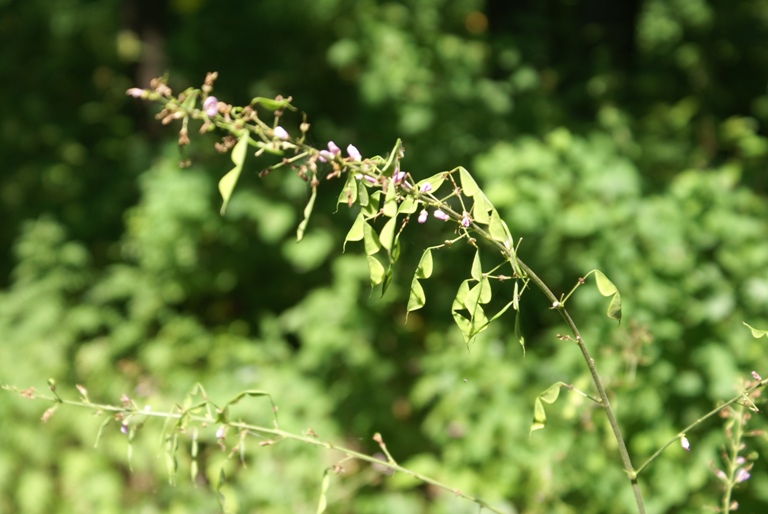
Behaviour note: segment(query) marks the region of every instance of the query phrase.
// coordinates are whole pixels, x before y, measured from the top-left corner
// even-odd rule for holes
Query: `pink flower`
[[[405,178],[407,173],[403,171],[396,170],[396,171],[393,176],[393,180],[395,184],[400,184],[404,179]]]
[[[208,117],[213,117],[217,114],[218,110],[218,102],[217,98],[213,96],[208,96],[205,100],[203,104],[203,109],[205,113]]]
[[[335,159],[333,158],[341,152],[341,151],[337,145],[333,141],[329,141],[327,145],[328,150],[320,150],[318,159],[322,162],[326,162]]]
[[[142,88],[133,88],[127,89],[126,94],[135,98],[142,98],[145,92]]]
[[[278,126],[274,128],[273,133],[275,137],[282,140],[286,140],[289,139],[289,135],[285,129],[280,126]]]
[[[350,158],[354,161],[361,161],[362,157],[360,153],[356,147],[351,144],[347,146],[347,152]]]
[[[465,228],[469,227],[471,223],[471,220],[468,214],[469,213],[464,212],[463,215],[461,222],[461,225]]]
[[[688,437],[683,436],[680,441],[680,443],[683,449],[687,450],[685,451],[690,451],[690,444],[687,438]]]
[[[754,379],[758,381],[761,381],[762,379],[760,375],[755,371],[752,371],[751,373]]]
[[[422,184],[419,189],[421,193],[427,193],[431,191],[432,190],[432,186],[429,182]]]
[[[358,180],[364,180],[369,183],[372,184],[376,184],[377,182],[376,178],[366,175],[361,174],[357,174],[355,178]]]
[[[439,209],[438,209],[433,212],[434,217],[443,221],[448,221],[449,217],[446,213]]]
[[[740,468],[737,472],[734,479],[736,483],[740,483],[745,481],[749,479],[751,476],[748,470],[744,468]]]
[[[422,224],[426,222],[428,217],[428,211],[424,208],[419,214],[418,218],[418,222]]]

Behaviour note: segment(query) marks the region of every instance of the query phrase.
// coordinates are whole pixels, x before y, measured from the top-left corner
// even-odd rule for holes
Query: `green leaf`
[[[311,194],[308,202],[303,212],[304,216],[298,227],[296,236],[297,242],[301,241],[303,237],[312,212],[316,198],[317,194],[317,188],[312,186]]]
[[[756,329],[744,322],[743,323],[744,325],[750,329],[751,333],[754,338],[760,338],[764,336],[768,337],[768,330]]]
[[[500,217],[496,209],[492,209],[489,222],[489,231],[492,239],[499,242],[511,244],[511,235],[506,225]]]
[[[352,226],[348,232],[345,238],[343,245],[343,252],[344,254],[346,243],[349,241],[359,241],[363,239],[364,235],[364,226],[366,225],[364,216],[361,211],[356,218]]]
[[[396,216],[398,209],[398,205],[396,199],[396,189],[395,185],[393,181],[389,181],[382,210],[382,213],[386,216],[392,218]]]
[[[494,210],[491,203],[482,191],[480,191],[473,197],[473,206],[472,213],[473,219],[476,223],[488,225],[490,221],[489,213]]]
[[[465,304],[467,296],[470,290],[469,280],[464,280],[460,285],[459,289],[453,301],[452,306],[452,311],[458,311],[466,308]]]
[[[381,246],[377,235],[369,223],[365,223],[363,229],[364,227],[364,242],[366,255],[375,255],[380,250]]]
[[[415,275],[411,284],[410,294],[407,307],[406,318],[407,323],[407,319],[408,313],[422,308],[426,303],[425,293],[417,277]]]
[[[483,279],[483,276],[481,263],[479,249],[477,249],[475,254],[472,265],[471,270],[471,274],[472,278],[479,282]]]
[[[369,196],[367,188],[362,181],[357,181],[358,198],[358,202],[361,207],[367,207],[369,204]]]
[[[546,416],[543,403],[552,404],[558,399],[561,387],[568,386],[563,382],[557,382],[543,392],[536,398],[534,406],[534,418],[529,434],[536,430],[543,429],[546,425]]]
[[[374,255],[368,255],[367,260],[369,268],[369,272],[371,284],[371,287],[375,287],[376,285],[380,284],[384,281],[385,275],[385,271],[384,267]]]
[[[596,284],[599,292],[603,297],[613,296],[607,310],[607,316],[611,319],[615,319],[620,323],[622,314],[621,309],[621,299],[619,291],[613,283],[599,270],[594,270],[590,273],[595,273]]]
[[[418,209],[419,204],[410,196],[403,199],[399,206],[398,211],[399,214],[411,214],[415,213]]]
[[[287,99],[278,100],[267,98],[260,97],[256,97],[251,100],[251,105],[258,104],[264,107],[269,110],[273,111],[287,108],[291,110],[295,110]]]
[[[373,218],[379,214],[379,210],[381,194],[381,190],[377,190],[368,196],[368,201],[364,206],[361,201],[362,210],[365,214],[367,218]]]
[[[425,279],[430,277],[433,271],[433,267],[432,248],[427,248],[423,253],[418,265],[416,272],[416,276],[419,278],[423,278]]]
[[[355,178],[353,174],[348,173],[345,185],[340,194],[337,201],[337,206],[340,204],[346,204],[348,205],[353,204],[357,201],[358,193],[358,182]]]
[[[395,230],[397,223],[396,217],[393,217],[386,222],[379,235],[379,240],[382,246],[386,249],[388,253],[391,253],[395,237]]]
[[[323,475],[321,486],[320,496],[317,509],[315,514],[322,514],[325,512],[327,505],[327,492],[329,487],[330,481],[330,474],[328,469],[326,469]]]
[[[471,336],[472,328],[470,320],[469,320],[462,315],[457,312],[452,312],[453,317],[463,336],[465,343],[469,344],[471,340]]]
[[[249,136],[247,132],[243,133],[231,152],[231,160],[236,166],[222,177],[219,182],[218,186],[223,202],[220,212],[221,215],[224,215],[227,206],[239,177],[242,170],[248,146]]]
[[[525,340],[522,334],[520,326],[520,313],[519,309],[514,309],[517,311],[515,315],[514,332],[515,337],[522,348],[523,356],[525,356]]]
[[[430,184],[431,188],[430,192],[434,193],[436,191],[441,187],[445,180],[445,172],[441,172],[426,179],[419,181],[416,185],[416,189],[420,191],[425,184]]]
[[[403,147],[401,139],[398,138],[393,149],[389,155],[388,159],[384,165],[382,169],[382,174],[387,177],[393,177],[395,170],[398,166]]]
[[[469,172],[463,167],[459,167],[460,178],[462,186],[462,190],[465,195],[469,197],[475,196],[480,190],[478,186],[473,178]]]

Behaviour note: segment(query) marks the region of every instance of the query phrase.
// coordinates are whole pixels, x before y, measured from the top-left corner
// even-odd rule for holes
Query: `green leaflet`
[[[365,218],[361,211],[356,218],[346,236],[343,245],[343,254],[345,251],[346,243],[349,241],[358,241],[362,240],[364,236],[364,232]]]
[[[382,246],[386,249],[388,253],[392,253],[393,246],[395,239],[395,230],[397,223],[396,217],[392,217],[386,222],[379,235],[379,239]]]
[[[303,237],[312,212],[316,198],[317,194],[317,188],[312,186],[312,190],[310,198],[303,212],[304,216],[297,229],[297,235],[296,233],[297,242],[301,241]]]
[[[471,269],[471,277],[477,281],[481,281],[483,278],[482,268],[481,263],[479,250],[477,250],[474,257]]]
[[[612,298],[606,313],[609,318],[617,320],[620,324],[622,315],[621,306],[621,299],[620,294],[616,286],[599,270],[592,270],[587,275],[594,273],[598,290],[602,296],[607,297],[612,296]]]
[[[520,313],[519,309],[514,309],[516,310],[514,328],[514,334],[516,339],[520,345],[522,349],[524,358],[525,356],[525,340],[522,334],[520,326]]]
[[[477,223],[486,225],[490,223],[490,217],[489,213],[494,210],[493,206],[483,192],[479,191],[473,198],[474,203],[473,204],[472,213],[474,221]]]
[[[358,182],[352,174],[348,172],[345,185],[340,194],[337,201],[337,206],[340,204],[345,204],[349,205],[353,204],[357,201],[358,193]]]
[[[445,172],[441,172],[426,179],[419,181],[416,185],[416,190],[417,188],[420,192],[426,184],[429,184],[431,188],[429,192],[433,193],[439,189],[445,180]]]
[[[322,514],[325,512],[327,505],[327,493],[330,483],[330,476],[329,469],[326,469],[324,472],[321,484],[321,489],[316,514]]]
[[[743,323],[746,327],[750,329],[751,333],[754,338],[760,338],[764,336],[768,337],[768,330],[756,329],[744,322]]]
[[[481,192],[477,184],[474,179],[467,170],[463,167],[459,167],[460,178],[462,186],[462,190],[466,196],[470,197],[474,197],[477,193]]]
[[[536,430],[543,429],[546,425],[546,416],[543,403],[552,404],[558,399],[561,387],[568,387],[564,382],[557,382],[551,386],[537,397],[534,404],[534,418],[530,428],[529,436]]]
[[[277,100],[269,98],[260,97],[256,97],[251,100],[250,105],[258,104],[264,107],[269,110],[274,111],[279,109],[283,109],[287,108],[291,110],[295,111],[295,109],[290,103],[287,99]]]
[[[392,177],[395,171],[399,166],[399,161],[401,157],[403,150],[402,140],[398,138],[395,145],[382,169],[382,175],[388,177]]]
[[[231,152],[231,160],[236,166],[222,177],[219,182],[218,186],[223,202],[220,212],[221,215],[224,215],[227,206],[239,177],[242,170],[247,150],[250,135],[246,132],[243,133]]]
[[[389,181],[382,210],[382,213],[386,216],[392,218],[396,216],[398,209],[396,198],[396,189],[395,185],[393,181]]]

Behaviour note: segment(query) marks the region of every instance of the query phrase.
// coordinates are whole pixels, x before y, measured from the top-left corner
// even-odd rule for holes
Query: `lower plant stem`
[[[619,425],[607,395],[605,388],[597,370],[594,360],[591,356],[576,325],[565,308],[559,304],[556,297],[541,279],[526,265],[518,259],[517,263],[522,270],[545,295],[553,306],[557,305],[557,309],[570,329],[589,369],[594,383],[599,395],[601,402],[618,445],[620,455],[626,472],[630,480],[639,514],[645,514],[644,503],[637,479],[637,474],[633,466]]]

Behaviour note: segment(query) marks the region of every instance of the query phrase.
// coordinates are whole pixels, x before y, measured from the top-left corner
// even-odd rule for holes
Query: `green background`
[[[219,71],[215,93],[220,100],[243,105],[254,96],[290,95],[312,125],[310,140],[318,146],[355,144],[364,155],[385,154],[400,136],[407,146],[403,167],[418,179],[461,164],[471,171],[521,242],[520,254],[558,295],[595,267],[605,272],[622,291],[624,318],[620,327],[603,315],[608,302],[591,287],[580,288],[570,305],[609,389],[636,465],[719,402],[732,397],[754,370],[768,376],[765,342],[753,339],[741,322],[768,328],[768,139],[768,2],[763,0],[504,1],[454,0],[266,0],[249,2],[106,0],[0,0],[0,157],[0,383],[45,392],[47,378],[56,378],[59,395],[77,399],[76,383],[85,386],[92,401],[119,404],[122,394],[155,410],[171,410],[199,382],[219,405],[246,388],[269,391],[279,408],[281,428],[300,434],[310,428],[321,438],[371,454],[379,450],[371,435],[379,431],[398,462],[515,513],[633,512],[631,492],[602,412],[576,394],[564,394],[548,411],[548,428],[528,436],[535,396],[558,380],[591,392],[589,375],[576,347],[555,337],[567,330],[539,293],[526,294],[522,305],[525,357],[513,335],[512,317],[500,320],[467,349],[450,316],[451,300],[468,274],[473,252],[460,246],[436,253],[436,274],[424,282],[428,304],[403,323],[410,279],[424,247],[452,236],[442,223],[411,224],[402,237],[403,252],[393,285],[383,299],[369,288],[366,261],[358,244],[340,247],[354,214],[334,206],[341,182],[324,183],[304,242],[295,244],[294,232],[309,194],[304,183],[288,172],[256,177],[265,162],[249,159],[226,216],[220,217],[216,183],[232,164],[213,150],[214,137],[192,134],[191,168],[178,168],[177,125],[163,126],[153,118],[156,107],[125,96],[125,90],[168,72],[174,90],[200,85],[207,71]],[[117,421],[107,424],[97,449],[92,448],[104,415],[63,407],[44,425],[38,420],[48,405],[3,393],[0,409],[0,513],[218,512],[215,486],[223,466],[227,507],[240,512],[315,512],[323,471],[342,455],[288,441],[265,448],[249,437],[244,466],[217,447],[214,426],[199,429],[198,474],[190,480],[191,433],[182,435],[176,486],[169,485],[160,420],[148,420],[133,440],[131,460]],[[649,512],[698,512],[719,502],[721,488],[711,467],[722,467],[723,420],[717,418],[689,434],[691,453],[674,444],[640,478]],[[329,513],[476,513],[474,504],[399,476],[388,478],[362,463],[346,462],[346,473],[331,477]],[[767,461],[758,458],[750,478],[734,493],[742,512],[760,512],[768,502]],[[267,400],[248,400],[236,412],[253,423],[272,423]],[[749,438],[744,454],[766,452],[766,438]],[[284,126],[295,135],[300,118],[294,116]],[[759,412],[748,428],[765,427]]]

